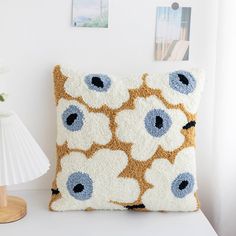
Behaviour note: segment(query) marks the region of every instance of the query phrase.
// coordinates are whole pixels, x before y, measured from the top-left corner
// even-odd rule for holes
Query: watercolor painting
[[[170,7],[157,7],[156,24],[156,28],[155,51],[155,59],[159,61],[184,61],[189,60],[190,33],[191,15],[191,7],[181,7],[177,9],[174,9]]]
[[[108,21],[109,9],[108,11],[109,5],[109,0],[73,0],[73,6],[72,15],[73,13],[72,20],[72,24],[74,27],[78,27],[107,28],[108,26]]]

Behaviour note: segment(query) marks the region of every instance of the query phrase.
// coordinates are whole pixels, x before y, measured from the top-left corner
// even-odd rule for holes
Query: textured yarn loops
[[[56,211],[79,210],[94,210],[98,209],[115,210],[158,211],[196,211],[200,207],[197,195],[195,145],[195,133],[196,117],[204,82],[204,74],[199,70],[191,70],[187,71],[181,70],[165,73],[119,76],[101,73],[86,73],[63,66],[56,66],[54,70],[54,78],[57,118],[57,162],[56,175],[52,185],[52,196],[49,206],[50,210]]]

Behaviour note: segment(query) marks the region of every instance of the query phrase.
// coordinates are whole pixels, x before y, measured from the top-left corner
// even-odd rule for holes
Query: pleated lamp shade
[[[46,173],[49,168],[49,162],[46,156],[29,132],[18,117],[14,112],[0,112],[0,186],[6,186],[16,184],[18,184],[32,180]]]

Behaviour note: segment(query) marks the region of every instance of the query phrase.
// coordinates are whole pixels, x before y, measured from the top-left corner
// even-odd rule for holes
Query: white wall
[[[217,160],[217,177],[215,181],[216,183],[216,202],[218,203],[215,207],[216,211],[215,224],[216,228],[220,235],[227,236],[236,236],[236,227],[235,223],[236,215],[236,173],[235,169],[236,163],[236,140],[235,136],[236,130],[236,108],[235,104],[236,98],[236,94],[235,90],[236,86],[235,65],[236,41],[236,29],[235,25],[236,19],[236,4],[235,0],[220,0],[219,10],[219,26],[217,48],[216,90],[214,134],[214,147],[215,147],[213,155]]]
[[[51,72],[55,64],[72,62],[83,70],[97,69],[115,73],[121,72],[126,73],[134,71],[147,72],[165,71],[196,66],[206,70],[207,79],[198,119],[197,150],[199,190],[202,207],[209,219],[213,219],[214,191],[213,187],[215,182],[214,175],[214,168],[215,160],[212,154],[212,141],[213,121],[215,56],[217,23],[217,0],[179,0],[180,5],[192,6],[192,20],[190,62],[154,62],[155,12],[157,5],[170,5],[173,1],[161,0],[110,0],[110,10],[109,29],[98,29],[76,28],[70,27],[71,15],[71,0],[0,0],[0,55],[9,65],[11,70],[6,76],[3,86],[10,95],[8,101],[5,105],[15,110],[34,136],[48,156],[52,164],[50,172],[45,176],[33,182],[14,187],[23,189],[40,188],[49,188],[54,171],[55,155],[55,138],[56,132],[54,99]]]

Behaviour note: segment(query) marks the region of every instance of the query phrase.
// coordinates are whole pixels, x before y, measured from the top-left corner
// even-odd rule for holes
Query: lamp
[[[7,196],[6,186],[23,183],[34,179],[46,173],[49,168],[49,161],[39,146],[18,117],[14,112],[0,112],[0,223],[6,223],[15,221],[20,219],[26,215],[26,203],[22,198],[11,196]]]

